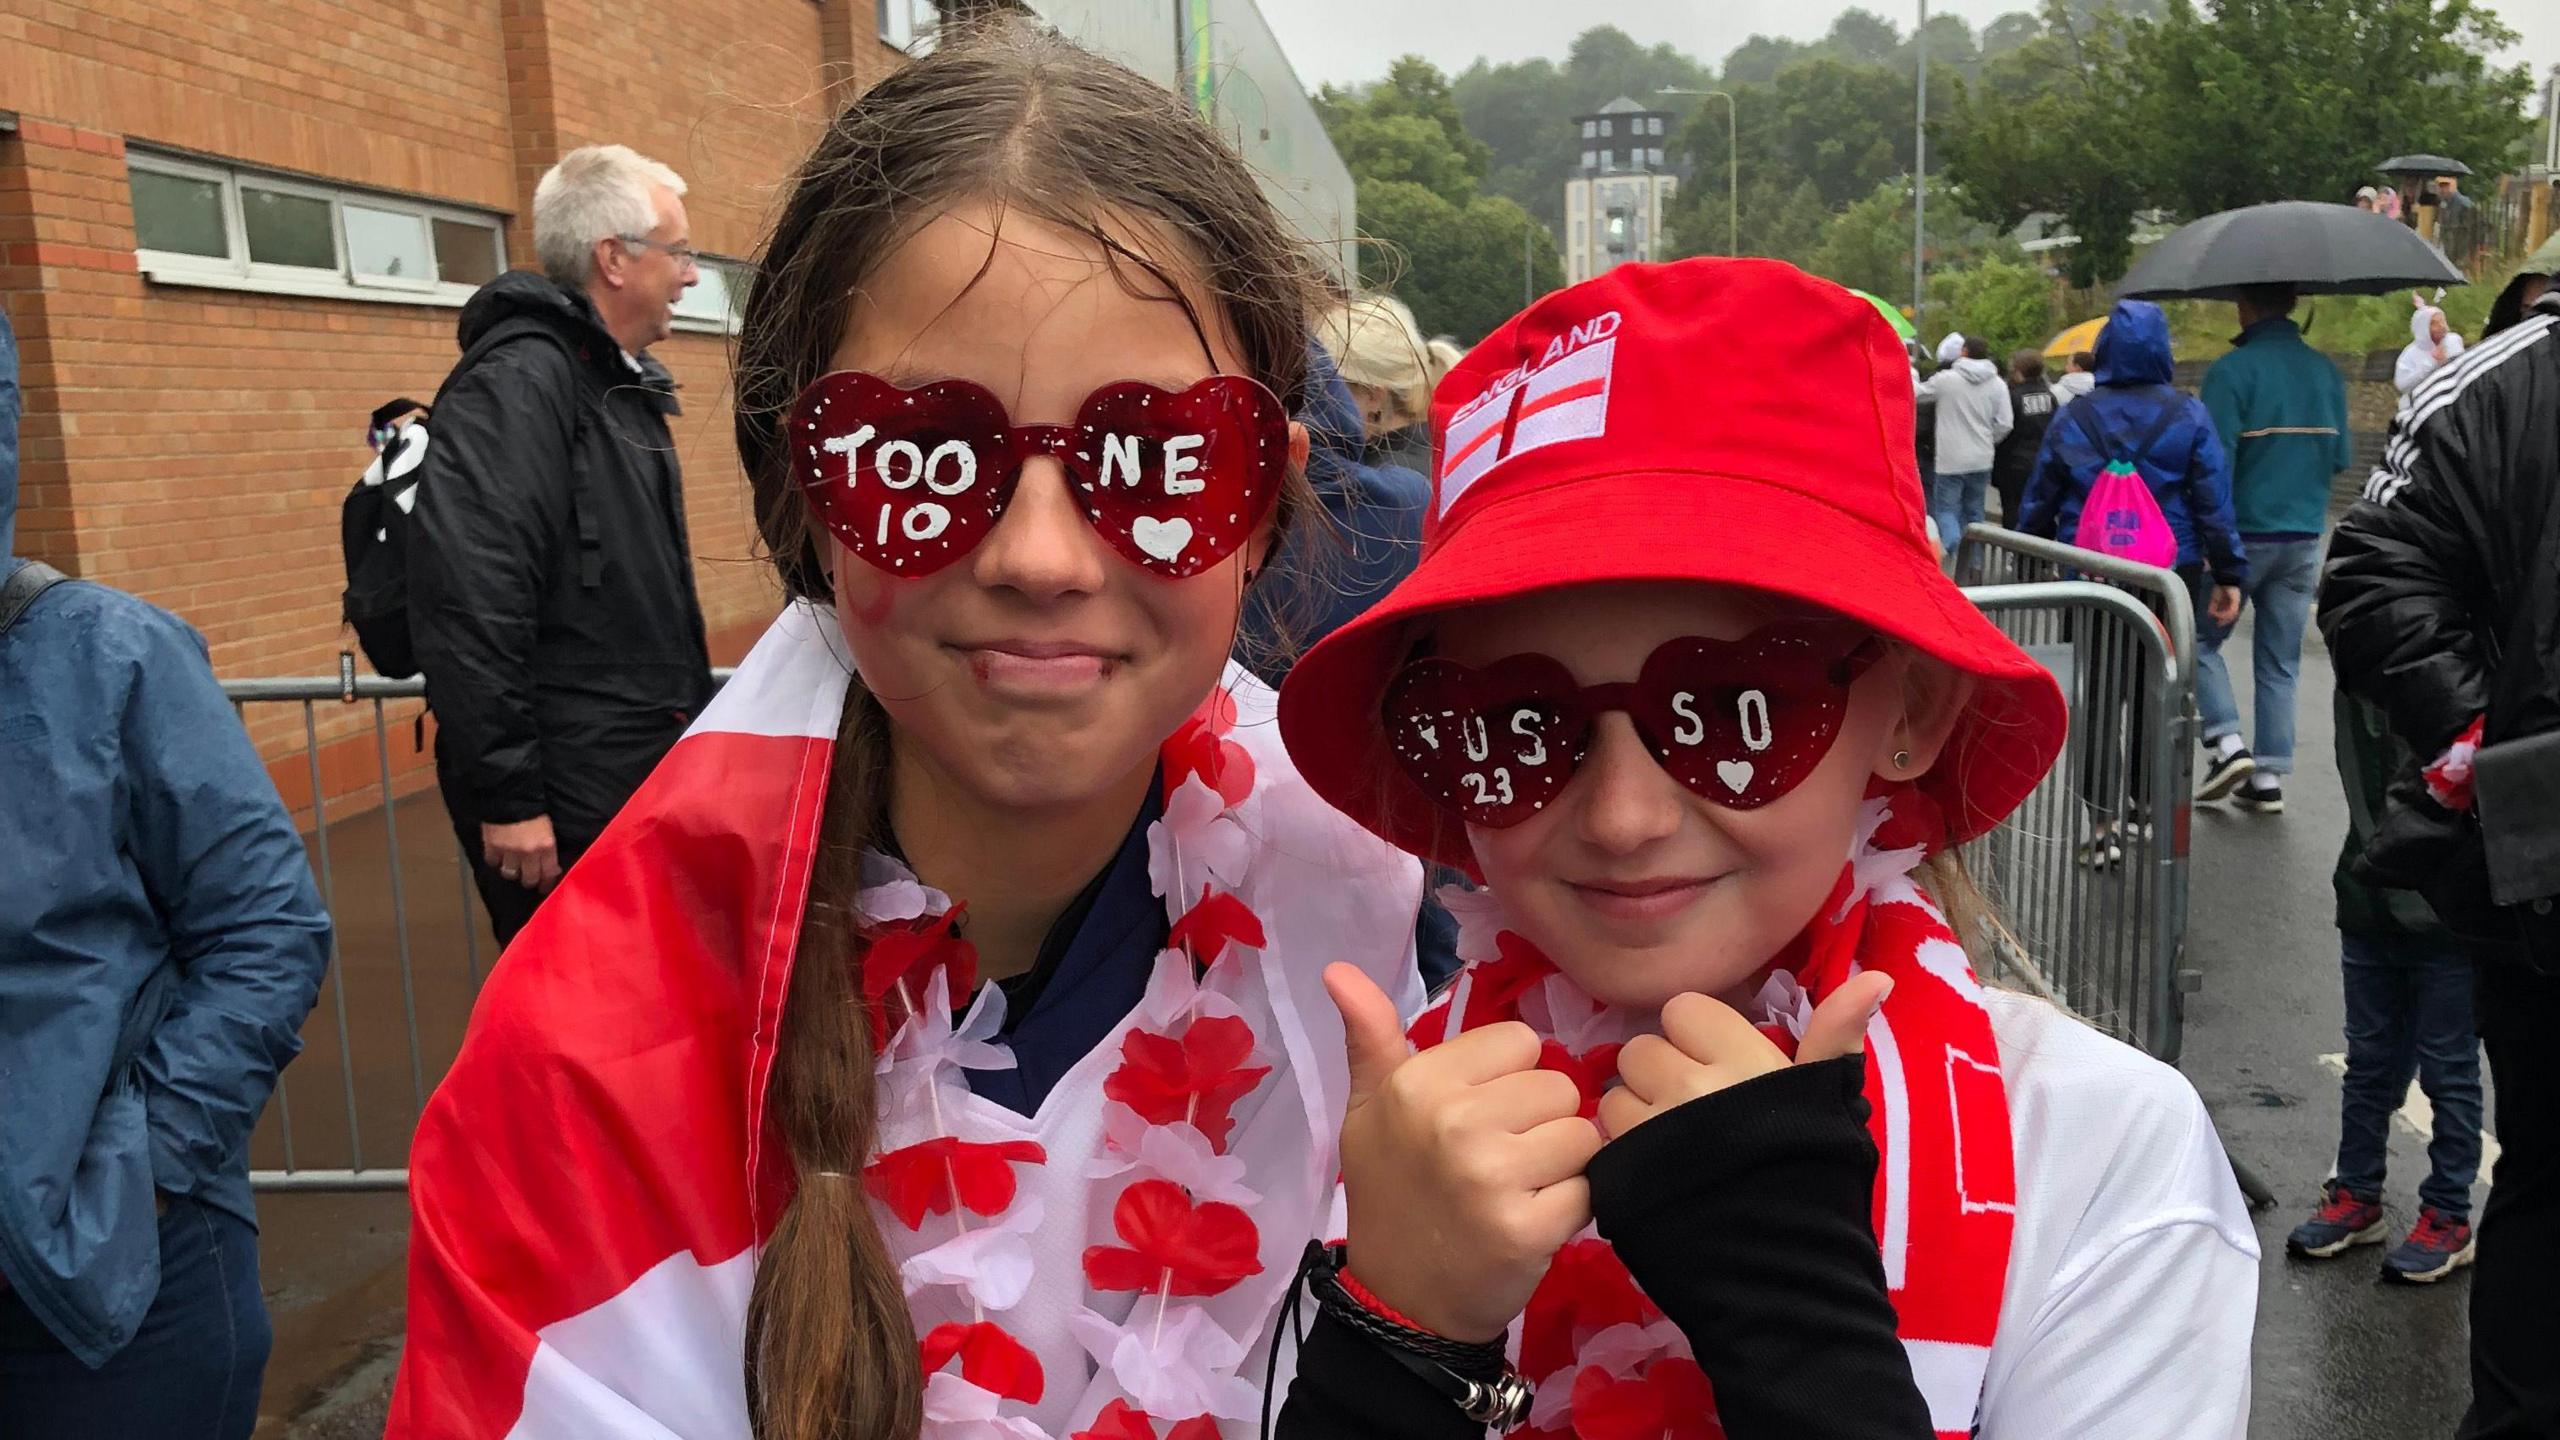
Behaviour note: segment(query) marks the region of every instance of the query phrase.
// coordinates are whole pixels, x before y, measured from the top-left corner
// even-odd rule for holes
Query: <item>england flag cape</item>
[[[863,1182],[908,1293],[927,1375],[925,1434],[943,1440],[1251,1435],[1272,1321],[1305,1243],[1326,1231],[1347,1082],[1340,1022],[1318,979],[1331,960],[1359,964],[1409,1011],[1421,1000],[1410,946],[1420,867],[1318,800],[1281,750],[1271,691],[1235,666],[1166,750],[1166,816],[1150,830],[1150,874],[1175,930],[1143,1001],[1028,1117],[971,1095],[960,1071],[1003,1064],[995,986],[970,1005],[967,964],[953,964],[944,900],[891,869],[865,878],[864,915],[899,938],[867,950],[862,979],[895,1019],[877,1043],[882,1135]],[[763,1110],[851,664],[831,613],[795,603],[510,948],[484,988],[458,1059],[425,1110],[413,1144],[408,1335],[388,1433],[397,1440],[744,1440],[750,1433],[742,1383],[745,1317],[759,1251],[797,1182]]]

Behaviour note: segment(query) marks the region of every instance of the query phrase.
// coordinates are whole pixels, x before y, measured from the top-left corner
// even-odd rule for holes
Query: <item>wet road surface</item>
[[[380,810],[331,821],[326,869],[338,931],[339,960],[304,1031],[305,1045],[251,1144],[253,1170],[401,1168],[418,1109],[457,1049],[478,984],[495,959],[486,919],[461,879],[452,831],[432,789],[394,805],[396,836]],[[378,1435],[401,1327],[408,1217],[404,1191],[361,1193],[260,1193],[261,1270],[277,1336],[262,1398],[258,1440],[321,1440]],[[400,910],[394,913],[391,857],[397,850]]]
[[[2193,827],[2189,948],[2205,982],[2186,1011],[2184,1069],[2212,1110],[2226,1147],[2273,1190],[2278,1204],[2255,1217],[2264,1260],[2256,1341],[2252,1440],[2426,1440],[2450,1436],[2467,1400],[2467,1270],[2427,1288],[2377,1283],[2381,1247],[2361,1247],[2327,1262],[2297,1262],[2282,1252],[2286,1232],[2307,1215],[2333,1162],[2338,1125],[2336,1071],[2321,1060],[2342,1050],[2343,1007],[2330,876],[2348,824],[2331,735],[2332,672],[2315,630],[2308,637],[2300,671],[2296,775],[2286,783],[2286,813],[2262,817],[2218,805],[2198,806]],[[2424,1140],[2407,1122],[2394,1121],[2386,1201],[2395,1238],[2416,1218],[2416,1184],[2425,1173]],[[2245,720],[2252,712],[2244,629],[2228,646]]]

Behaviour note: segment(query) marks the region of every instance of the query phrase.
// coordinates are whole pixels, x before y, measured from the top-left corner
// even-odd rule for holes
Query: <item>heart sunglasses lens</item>
[[[1426,659],[1409,664],[1391,684],[1382,711],[1390,747],[1404,773],[1426,796],[1473,825],[1502,829],[1522,823],[1544,808],[1569,780],[1582,754],[1588,727],[1567,672],[1546,657],[1522,655],[1482,673],[1446,660]]]
[[[1757,809],[1786,795],[1813,773],[1830,749],[1844,721],[1851,682],[1860,666],[1842,658],[1847,648],[1832,631],[1774,626],[1734,643],[1693,637],[1667,642],[1647,660],[1632,711],[1649,749],[1667,773],[1700,797],[1733,809]]]
[[[1177,394],[1135,382],[1106,387],[1089,398],[1080,417],[1085,444],[1071,466],[1091,524],[1125,559],[1165,578],[1187,578],[1213,566],[1241,547],[1271,511],[1286,473],[1289,445],[1286,415],[1267,388],[1244,376],[1212,376]]]
[[[931,574],[965,555],[993,528],[1010,498],[1015,469],[1002,405],[989,391],[964,381],[940,381],[908,391],[866,373],[840,372],[823,377],[800,396],[786,427],[792,466],[813,513],[848,550],[884,572],[909,578]]]

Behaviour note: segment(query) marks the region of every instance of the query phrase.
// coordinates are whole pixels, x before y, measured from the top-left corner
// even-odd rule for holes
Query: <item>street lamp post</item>
[[[1927,0],[1918,0],[1918,26],[1913,37],[1917,72],[1913,179],[1914,191],[1914,235],[1912,256],[1913,324],[1919,326],[1925,303],[1924,269],[1925,231],[1927,59],[1926,42]]]
[[[1723,99],[1728,107],[1728,254],[1738,256],[1738,123],[1734,98],[1730,93],[1719,90],[1699,90],[1664,87],[1656,92],[1660,95]]]

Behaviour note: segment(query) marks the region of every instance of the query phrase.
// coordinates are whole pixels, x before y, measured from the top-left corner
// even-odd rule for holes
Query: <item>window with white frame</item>
[[[129,151],[128,168],[139,266],[153,281],[323,296],[455,304],[507,268],[501,220],[497,215],[381,193],[296,179],[191,159]]]
[[[938,38],[944,6],[937,0],[876,0],[877,32],[883,42],[914,55],[930,54]]]
[[[752,272],[750,267],[742,262],[702,254],[697,261],[698,282],[686,290],[674,309],[678,329],[723,333],[737,332]]]

